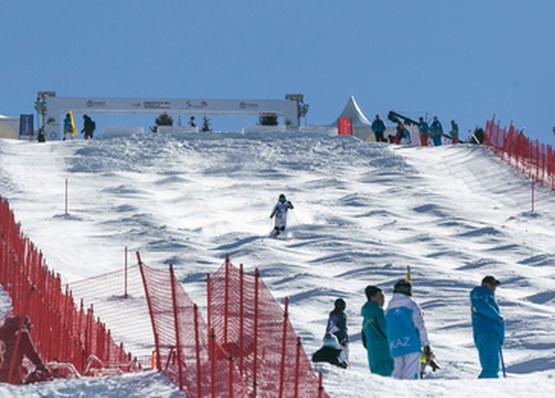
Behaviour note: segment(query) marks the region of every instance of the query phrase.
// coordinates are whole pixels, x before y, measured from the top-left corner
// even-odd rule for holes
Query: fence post
[[[318,384],[318,398],[322,398],[323,396],[324,389],[323,386],[323,377],[321,372],[319,373]]]
[[[153,331],[154,340],[155,344],[156,362],[157,370],[160,371],[162,370],[160,354],[160,350],[159,337],[157,331],[153,309],[152,301],[151,299],[149,290],[147,285],[147,281],[145,276],[144,265],[141,260],[140,254],[137,250],[136,254],[145,292],[146,299]]]
[[[210,357],[211,357],[210,364],[211,362],[211,397],[214,398],[216,397],[216,359],[215,350],[216,340],[215,331],[212,327],[212,329],[210,329],[210,338],[211,342],[209,345],[209,350],[211,353]]]
[[[173,265],[170,263],[169,267],[172,297],[173,310],[176,344],[177,363],[178,367],[179,377],[179,388],[182,392],[184,387],[182,364],[183,366],[182,357],[182,351],[180,337],[180,327],[179,323],[177,302],[176,287],[176,281],[174,276]]]
[[[239,330],[240,346],[239,367],[240,373],[243,377],[243,360],[244,354],[243,356],[244,350],[244,273],[243,264],[240,264],[240,292],[239,290],[240,298]]]
[[[203,396],[201,388],[201,372],[200,349],[199,327],[198,314],[198,307],[195,303],[193,307],[194,313],[194,317],[195,339],[196,357],[197,375],[197,392],[199,398]]]
[[[124,298],[127,299],[128,297],[128,248],[129,247],[125,246],[124,251]]]
[[[288,312],[288,303],[289,301],[287,296],[284,303],[283,326],[282,341],[281,354],[280,373],[279,394],[279,398],[283,397],[285,370],[286,351],[287,337]]]
[[[254,347],[253,370],[253,396],[257,396],[257,376],[258,354],[258,329],[259,307],[259,283],[260,273],[257,267],[255,270],[255,284],[254,323]]]
[[[233,371],[234,367],[233,360],[233,356],[231,355],[230,354],[228,358],[229,366],[229,370],[228,375],[229,379],[228,390],[228,394],[229,398],[233,398]]]
[[[225,262],[225,277],[224,300],[224,333],[223,340],[226,344],[228,340],[228,325],[229,317],[228,319],[229,303],[229,271],[230,265],[229,257],[230,256],[226,255]]]
[[[298,398],[298,390],[300,378],[300,365],[301,343],[301,338],[297,336],[296,341],[296,350],[295,371],[295,377],[294,394],[294,398]]]

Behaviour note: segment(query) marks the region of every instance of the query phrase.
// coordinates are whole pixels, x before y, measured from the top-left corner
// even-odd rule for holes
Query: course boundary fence
[[[45,362],[54,363],[69,363],[81,374],[85,373],[94,374],[99,367],[114,367],[121,371],[130,371],[133,367],[131,356],[124,349],[123,344],[116,344],[109,330],[94,313],[94,306],[84,309],[83,300],[78,308],[68,287],[63,289],[60,275],[48,269],[42,254],[29,239],[24,236],[7,201],[0,196],[0,283],[12,299],[13,315],[29,316],[33,325],[30,334],[37,351]]]
[[[493,119],[486,122],[486,127],[484,139],[484,144],[492,150],[499,157],[536,182],[551,190],[555,191],[555,155],[551,145],[541,144],[538,140],[532,141],[527,137],[511,123],[509,128],[503,128]]]
[[[239,269],[232,265],[228,257],[220,269],[212,275],[207,275],[208,302],[207,311],[208,323],[204,322],[197,306],[192,301],[174,275],[173,266],[167,271],[152,268],[143,263],[138,252],[137,258],[144,282],[156,347],[156,367],[191,397],[330,398],[322,386],[322,375],[316,375],[288,318],[288,298],[283,311],[260,277],[258,270],[252,275],[244,274],[242,265]]]

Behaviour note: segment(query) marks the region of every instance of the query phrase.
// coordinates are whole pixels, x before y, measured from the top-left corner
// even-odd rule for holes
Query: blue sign
[[[33,136],[34,124],[34,119],[33,114],[20,114],[19,133],[19,137],[25,137],[30,138]]]

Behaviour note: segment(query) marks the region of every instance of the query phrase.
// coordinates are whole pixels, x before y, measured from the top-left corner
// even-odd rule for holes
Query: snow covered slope
[[[347,371],[318,364],[331,397],[408,396],[544,396],[555,375],[555,336],[551,330],[555,317],[555,257],[551,251],[555,234],[554,193],[540,189],[535,192],[536,212],[530,212],[530,182],[481,147],[467,145],[433,148],[408,148],[372,143],[367,145],[353,138],[283,133],[259,134],[140,135],[124,139],[37,143],[0,140],[0,194],[8,199],[26,234],[44,253],[50,267],[62,273],[65,283],[121,269],[121,247],[139,250],[148,265],[173,264],[187,291],[202,309],[206,306],[204,276],[218,269],[227,253],[235,264],[243,263],[248,271],[257,267],[277,298],[290,297],[291,320],[309,355],[320,346],[327,316],[336,297],[346,298],[351,338],[351,366]],[[401,382],[370,375],[360,340],[360,307],[365,303],[364,287],[369,284],[381,285],[389,299],[395,282],[411,265],[415,298],[424,308],[432,346],[443,369],[420,382]],[[509,379],[493,381],[475,380],[480,370],[471,332],[468,293],[487,274],[493,274],[503,282],[496,295],[508,323],[504,353]],[[270,210],[282,191],[296,207],[290,215],[287,239],[270,239]],[[64,215],[64,179],[69,180],[69,215]],[[137,376],[144,382],[161,383],[156,376]],[[86,381],[80,387],[84,393],[94,391]],[[176,391],[161,394],[148,396],[169,396]],[[57,388],[45,385],[45,392]]]

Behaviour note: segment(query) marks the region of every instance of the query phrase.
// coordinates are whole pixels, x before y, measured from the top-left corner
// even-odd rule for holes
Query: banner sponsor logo
[[[143,108],[146,109],[170,109],[171,107],[171,101],[143,101]]]
[[[252,103],[242,102],[239,104],[239,108],[242,109],[257,109],[259,108],[259,104],[257,103]]]

